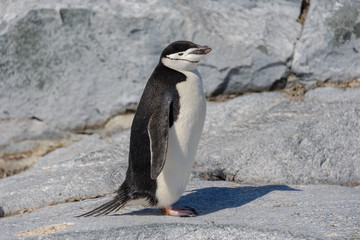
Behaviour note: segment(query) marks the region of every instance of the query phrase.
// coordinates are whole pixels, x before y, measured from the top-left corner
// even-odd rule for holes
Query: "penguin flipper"
[[[161,102],[161,106],[154,112],[150,118],[147,129],[150,141],[151,163],[151,169],[150,176],[154,181],[158,177],[161,172],[163,168],[165,163],[168,145],[169,128],[170,110],[171,100],[170,96],[166,95]]]

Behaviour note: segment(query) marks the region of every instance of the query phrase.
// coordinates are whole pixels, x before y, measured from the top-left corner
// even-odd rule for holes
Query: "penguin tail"
[[[81,215],[75,217],[83,217],[96,216],[94,217],[100,216],[107,215],[113,212],[119,211],[120,209],[124,208],[127,203],[130,199],[129,197],[123,194],[119,195],[117,195],[114,199],[90,211]]]

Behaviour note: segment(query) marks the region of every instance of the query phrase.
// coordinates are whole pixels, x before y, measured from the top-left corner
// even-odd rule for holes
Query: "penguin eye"
[[[182,53],[177,54],[180,56],[181,56],[184,54]]]

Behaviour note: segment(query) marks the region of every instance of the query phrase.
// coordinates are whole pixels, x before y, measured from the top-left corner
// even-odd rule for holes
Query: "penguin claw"
[[[169,206],[171,207],[163,207],[162,210],[163,214],[172,216],[185,217],[194,217],[200,214],[193,208],[187,206],[181,207],[173,206]]]

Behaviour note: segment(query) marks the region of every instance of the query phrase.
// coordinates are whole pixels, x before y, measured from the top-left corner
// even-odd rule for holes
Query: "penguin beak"
[[[212,49],[208,46],[198,46],[200,47],[195,50],[189,53],[189,54],[193,54],[204,55],[209,53]]]

